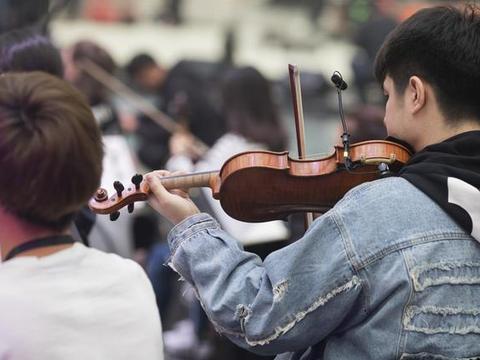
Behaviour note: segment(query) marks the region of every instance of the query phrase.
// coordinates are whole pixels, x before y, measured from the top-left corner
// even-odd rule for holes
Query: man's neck
[[[418,139],[413,145],[415,151],[419,151],[425,148],[426,146],[434,144],[439,143],[447,139],[465,132],[474,131],[480,131],[480,123],[476,121],[463,121],[458,123],[458,125],[452,126],[448,124],[442,127],[436,126],[427,131],[421,131],[421,135]]]
[[[32,240],[50,236],[65,235],[69,233],[69,230],[58,231],[34,225],[26,222],[13,215],[6,212],[0,208],[0,245],[2,261],[11,250],[20,245],[28,242]],[[27,251],[18,255],[19,256],[45,256],[64,249],[70,246],[70,244],[66,245],[56,245],[43,248],[38,248]]]

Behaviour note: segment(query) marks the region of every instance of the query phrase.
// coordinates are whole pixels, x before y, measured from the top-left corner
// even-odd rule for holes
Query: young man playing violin
[[[377,57],[376,74],[387,96],[385,122],[389,135],[410,143],[416,152],[398,175],[363,184],[351,190],[328,212],[316,219],[303,238],[291,245],[269,255],[263,262],[253,254],[244,252],[239,244],[221,229],[208,214],[200,214],[185,192],[165,190],[159,179],[168,173],[159,171],[148,174],[147,180],[153,193],[150,204],[176,225],[168,236],[172,254],[170,265],[185,279],[191,283],[216,329],[237,344],[260,354],[279,354],[278,359],[431,359],[480,359],[480,101],[480,9],[473,7],[462,9],[437,7],[420,11],[397,27],[385,42]]]
[[[135,262],[89,248],[74,242],[69,231],[74,215],[88,200],[98,186],[102,170],[103,149],[100,131],[89,107],[79,92],[62,80],[40,72],[1,74],[0,79],[0,243],[2,261],[0,265],[0,359],[47,359],[51,360],[80,359],[163,359],[160,321],[152,288],[143,270]]]

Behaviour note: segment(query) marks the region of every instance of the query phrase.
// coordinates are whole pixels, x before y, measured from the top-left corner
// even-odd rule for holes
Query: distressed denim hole
[[[480,355],[475,356],[471,357],[464,357],[460,358],[456,357],[454,358],[441,355],[422,352],[423,353],[411,354],[403,353],[400,359],[401,360],[480,360]]]
[[[334,298],[342,293],[361,286],[361,282],[358,277],[354,276],[351,280],[344,284],[332,290],[326,294],[318,298],[306,309],[295,314],[295,317],[289,322],[283,325],[276,327],[274,333],[261,339],[251,340],[245,337],[245,341],[251,346],[262,346],[267,344],[278,338],[292,329],[297,323],[301,321],[310,313],[320,307],[326,304]],[[241,322],[242,328],[244,324]]]
[[[273,298],[274,302],[278,302],[282,300],[286,293],[288,289],[288,282],[285,280],[280,282],[273,287]]]
[[[420,292],[431,286],[436,286],[445,284],[454,285],[465,285],[480,284],[480,263],[466,262],[441,262],[443,263],[428,264],[414,267],[411,272],[411,277],[416,291]]]
[[[454,358],[437,354],[433,354],[422,352],[423,353],[413,354],[404,354],[403,353],[399,360],[480,360],[480,355],[458,358],[460,357],[454,357]]]
[[[463,335],[471,333],[480,334],[480,308],[467,309],[448,307],[443,307],[429,306],[423,307],[409,306],[406,311],[403,320],[404,330],[418,332],[428,334],[436,334],[443,333]]]

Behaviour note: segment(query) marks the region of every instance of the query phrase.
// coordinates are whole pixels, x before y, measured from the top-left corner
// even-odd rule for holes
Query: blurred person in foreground
[[[436,7],[420,11],[401,24],[390,34],[377,56],[375,71],[387,98],[385,120],[388,134],[410,144],[416,152],[399,174],[363,184],[351,190],[328,212],[316,219],[303,238],[293,244],[271,254],[263,261],[255,255],[248,253],[207,214],[201,214],[185,192],[170,193],[161,185],[160,178],[169,172],[160,171],[149,174],[147,180],[154,195],[150,201],[157,210],[176,225],[168,236],[172,254],[169,264],[187,281],[192,283],[205,310],[217,330],[239,345],[259,354],[279,354],[278,359],[369,359],[472,359],[480,357],[479,307],[480,285],[480,102],[480,46],[480,8],[472,5],[464,8]]]
[[[20,29],[8,31],[0,35],[0,74],[11,72],[19,72],[42,71],[55,76],[59,78],[63,78],[64,70],[61,56],[59,50],[53,45],[51,41],[36,28],[25,27]],[[88,237],[95,221],[95,214],[85,205],[77,214],[74,220],[74,227],[72,228],[73,236],[84,243],[89,244]]]
[[[89,248],[73,240],[69,229],[75,213],[87,202],[99,185],[102,168],[103,150],[100,131],[83,96],[64,81],[41,72],[4,74],[0,78],[0,198],[0,245],[2,261],[0,265],[0,358],[5,359],[135,359],[162,359],[162,343],[160,322],[151,285],[143,271],[135,262]]]

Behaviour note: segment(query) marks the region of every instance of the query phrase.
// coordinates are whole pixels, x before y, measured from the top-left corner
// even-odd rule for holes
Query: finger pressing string
[[[146,176],[146,180],[151,190],[155,195],[159,195],[160,196],[164,195],[168,192],[162,184],[159,177],[154,175],[157,175],[155,174],[147,174]]]

